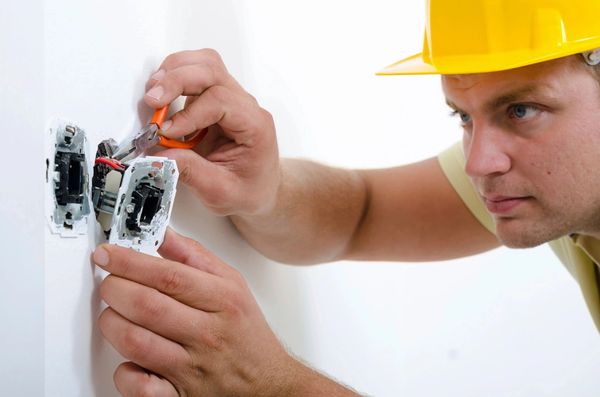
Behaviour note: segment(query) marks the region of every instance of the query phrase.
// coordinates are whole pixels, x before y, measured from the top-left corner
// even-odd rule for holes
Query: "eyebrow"
[[[525,96],[540,91],[540,87],[537,85],[529,85],[517,89],[503,94],[488,101],[484,104],[484,108],[488,111],[490,111],[521,99]],[[453,103],[453,102],[446,98],[446,104],[450,107],[455,110],[460,111],[460,108]]]

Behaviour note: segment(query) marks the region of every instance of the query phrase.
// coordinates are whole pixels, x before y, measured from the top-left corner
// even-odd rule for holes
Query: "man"
[[[597,1],[515,0],[496,1],[466,0],[455,2],[430,0],[424,52],[389,67],[382,74],[440,73],[447,102],[460,118],[464,129],[463,144],[449,149],[436,158],[393,169],[361,171],[334,169],[306,161],[279,159],[272,117],[228,73],[218,54],[210,49],[169,55],[151,79],[145,103],[157,109],[181,95],[189,96],[185,108],[163,125],[164,133],[177,138],[209,127],[205,141],[193,151],[169,150],[160,153],[178,161],[182,181],[191,187],[203,204],[216,213],[229,216],[242,235],[263,254],[282,262],[304,264],[340,260],[441,260],[479,253],[503,244],[510,247],[529,247],[548,242],[579,283],[595,323],[600,326],[600,301],[597,265],[600,255],[600,140],[600,5]],[[191,396],[352,396],[357,394],[320,375],[290,356],[273,335],[240,274],[195,242],[169,231],[159,252],[164,259],[147,256],[118,247],[102,245],[94,253],[94,262],[111,273],[101,285],[102,298],[111,306],[98,319],[103,334],[128,361],[115,370],[115,382],[122,395]]]

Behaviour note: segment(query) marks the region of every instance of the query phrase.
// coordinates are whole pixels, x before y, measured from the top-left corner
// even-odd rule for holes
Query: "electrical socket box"
[[[88,154],[86,132],[74,123],[56,119],[49,128],[50,142],[49,154],[46,160],[46,180],[50,199],[46,200],[49,224],[52,231],[64,237],[74,237],[87,233],[89,215],[93,207],[98,222],[109,243],[118,245],[144,252],[153,253],[162,243],[171,216],[179,173],[175,161],[167,158],[150,156],[140,157],[122,163],[110,157],[117,149],[117,144],[112,138],[99,143],[93,162]]]

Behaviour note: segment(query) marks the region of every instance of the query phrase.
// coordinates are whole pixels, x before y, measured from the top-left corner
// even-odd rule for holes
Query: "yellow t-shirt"
[[[581,235],[568,235],[548,243],[551,248],[579,284],[590,313],[598,330],[600,331],[600,293],[599,289],[600,271],[597,264],[600,264],[600,241],[589,236]],[[461,144],[457,143],[439,155],[438,159],[443,171],[453,187],[473,214],[482,224],[486,229],[495,234],[495,225],[492,217],[487,211],[483,202],[465,172],[465,159]]]

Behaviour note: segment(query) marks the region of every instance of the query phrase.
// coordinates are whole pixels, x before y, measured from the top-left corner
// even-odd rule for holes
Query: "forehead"
[[[578,72],[582,74],[583,68],[577,66],[578,60],[573,57],[569,57],[504,71],[476,74],[454,75],[442,75],[442,87],[448,103],[451,107],[474,106],[483,101],[494,102],[493,98],[504,99],[508,101],[512,96],[516,99],[530,95],[542,95],[550,97],[556,97],[567,94],[575,76]]]

